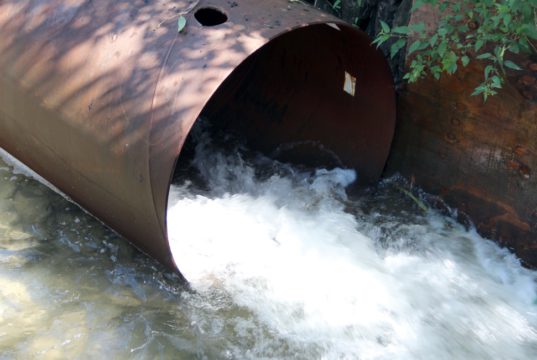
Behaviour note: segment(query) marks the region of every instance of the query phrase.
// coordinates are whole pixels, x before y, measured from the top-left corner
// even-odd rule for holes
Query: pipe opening
[[[218,9],[210,7],[205,7],[207,8],[202,8],[196,11],[194,15],[197,21],[203,26],[209,26],[207,27],[216,26],[225,23],[228,19],[227,15],[222,11]]]
[[[177,161],[172,181],[177,184],[170,199],[177,200],[177,189],[192,189],[208,196],[224,196],[219,191],[245,191],[254,184],[286,171],[315,174],[319,171],[332,172],[356,170],[358,181],[354,184],[367,184],[377,181],[383,170],[393,134],[395,117],[395,101],[391,76],[383,56],[372,47],[366,35],[345,25],[338,29],[322,24],[297,29],[283,34],[269,42],[244,60],[226,79],[209,99],[187,137]],[[168,234],[175,263],[187,279],[191,275],[184,245],[178,234],[183,230],[171,227]],[[228,154],[236,160],[228,161]],[[168,225],[172,226],[177,222],[169,221]],[[178,216],[172,209],[171,216]]]
[[[360,183],[369,183],[378,179],[385,163],[393,133],[394,119],[394,102],[392,82],[383,57],[371,47],[369,39],[363,34],[345,26],[337,29],[321,24],[293,30],[278,37],[257,51],[236,68],[213,95],[200,116],[209,121],[217,130],[243,140],[246,146],[259,151],[276,160],[312,167],[345,167],[357,169]],[[354,95],[354,88],[360,88],[360,92]]]
[[[41,22],[32,15],[27,20],[41,30],[28,32],[20,27],[27,23],[0,18],[6,36],[0,38],[0,63],[19,59],[16,67],[0,67],[0,88],[9,90],[1,97],[0,144],[141,249],[171,268],[174,264],[167,236],[166,207],[175,162],[188,155],[188,149],[180,149],[199,115],[224,133],[234,134],[250,148],[283,162],[291,162],[313,167],[344,167],[358,170],[358,180],[365,183],[377,180],[387,156],[394,123],[394,97],[390,74],[383,57],[375,49],[365,34],[326,15],[298,5],[288,9],[283,0],[266,5],[259,16],[249,16],[253,7],[247,4],[237,7],[222,0],[194,11],[197,21],[208,27],[237,19],[226,31],[209,35],[203,31],[193,31],[178,37],[174,31],[156,31],[149,38],[135,31],[142,23],[123,22],[125,13],[148,13],[165,16],[166,9],[154,2],[141,7],[139,2],[130,2],[98,12],[91,24],[72,27],[72,22]],[[111,48],[100,41],[99,28],[118,28],[117,53],[105,62],[100,60]],[[70,20],[72,13],[91,16],[93,8],[73,6],[65,12],[58,2],[50,2],[50,12]],[[53,57],[44,56],[35,65],[22,61],[48,45],[55,49]],[[14,12],[15,19],[37,12],[37,1]],[[233,17],[218,8],[237,10]],[[42,119],[44,126],[33,127],[36,118]],[[27,74],[29,67],[37,69],[36,76]],[[79,47],[88,48],[89,52],[72,50]],[[136,57],[129,51],[134,45]]]

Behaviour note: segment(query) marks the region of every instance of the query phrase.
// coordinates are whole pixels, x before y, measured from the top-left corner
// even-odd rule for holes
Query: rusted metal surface
[[[268,1],[64,0],[0,0],[0,146],[14,155],[137,246],[169,267],[176,268],[166,238],[166,205],[171,177],[182,146],[193,124],[202,112],[251,138],[252,143],[269,152],[285,152],[303,160],[325,152],[338,163],[357,168],[363,182],[375,181],[382,171],[393,133],[395,110],[392,84],[387,66],[381,55],[371,47],[365,35],[329,16],[300,3],[283,0]],[[177,23],[180,15],[187,19],[186,27],[179,33]]]
[[[443,78],[439,81],[428,79],[412,85],[400,96],[398,125],[388,167],[390,173],[398,171],[409,177],[413,177],[417,184],[438,195],[450,205],[459,209],[459,216],[469,218],[481,234],[496,241],[515,252],[526,266],[537,269],[537,104],[525,95],[528,86],[516,88],[521,78],[528,75],[526,71],[514,73],[498,96],[490,97],[485,104],[481,97],[469,96],[481,79],[483,67],[471,66],[458,72],[456,76]]]
[[[399,172],[414,179],[416,184],[437,195],[450,206],[458,209],[459,217],[464,222],[471,220],[481,234],[512,250],[527,267],[537,268],[537,60],[524,55],[519,55],[515,61],[525,67],[520,71],[507,70],[508,81],[498,95],[489,98],[486,103],[478,96],[471,96],[472,91],[482,80],[484,65],[472,63],[467,67],[459,69],[455,75],[442,78],[438,81],[431,78],[410,85],[399,96],[397,129],[386,173]],[[425,22],[428,29],[434,29],[441,15],[432,7],[424,7],[412,15],[411,23]]]

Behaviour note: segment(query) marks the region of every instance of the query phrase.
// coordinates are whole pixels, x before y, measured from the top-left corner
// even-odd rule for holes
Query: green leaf
[[[511,15],[508,14],[504,16],[503,21],[506,26],[509,26],[511,22]]]
[[[334,10],[336,10],[340,9],[341,5],[341,0],[335,0],[337,1],[333,1],[335,2],[331,5]]]
[[[418,32],[415,24],[411,24],[406,27],[395,27],[391,29],[384,23],[381,34],[388,34],[390,38],[396,37],[389,51],[392,57],[399,52],[403,44],[396,39],[410,34],[414,37],[413,42],[408,42],[408,55],[412,54],[413,62],[403,77],[411,82],[425,76],[437,78],[444,72],[453,73],[475,60],[483,62],[485,79],[474,91],[474,95],[481,95],[485,100],[496,93],[505,84],[504,69],[520,70],[522,66],[515,61],[505,59],[514,54],[528,55],[537,52],[537,25],[537,0],[413,0],[411,13],[423,10],[426,5],[442,15],[438,20],[436,29],[425,28],[424,23],[418,24],[424,29]]]
[[[380,19],[381,28],[382,26],[382,31],[385,33],[389,33],[390,31],[390,26],[385,22],[381,20]]]
[[[442,57],[445,55],[447,48],[447,43],[446,41],[442,41],[439,45],[437,49],[438,54],[441,58]]]
[[[443,70],[448,72],[449,74],[453,74],[457,69],[457,63],[458,57],[453,51],[449,51],[442,59]]]
[[[490,74],[494,71],[494,67],[491,65],[487,65],[484,70],[484,76],[486,80],[489,78]]]
[[[437,80],[439,80],[441,76],[442,70],[439,65],[435,65],[430,68],[431,73],[432,73],[434,78]]]
[[[400,39],[391,45],[390,50],[390,57],[393,58],[398,53],[400,49],[404,47],[406,43],[406,40],[404,39]]]
[[[485,90],[485,86],[483,85],[476,87],[472,93],[471,96],[475,96],[480,94],[484,92]]]
[[[489,53],[484,53],[479,55],[475,58],[480,60],[493,58],[493,55]]]
[[[524,33],[530,38],[534,40],[537,40],[537,30],[535,26],[532,27],[531,25],[527,25],[526,24]]]
[[[409,55],[413,53],[419,49],[421,49],[420,48],[422,44],[419,40],[415,41],[410,45],[410,46],[408,50],[408,55]]]
[[[438,34],[434,34],[431,38],[429,42],[431,46],[434,46],[436,43],[438,39]]]
[[[515,70],[523,70],[517,64],[509,60],[506,60],[504,63],[504,65],[508,68]]]
[[[496,75],[494,75],[491,79],[492,82],[491,86],[494,88],[501,88],[502,86],[502,81],[500,77]]]
[[[528,39],[524,38],[524,37],[519,40],[519,46],[525,51],[529,51],[530,47],[528,40]]]
[[[476,52],[480,50],[483,46],[484,45],[484,41],[480,39],[478,40],[477,40],[475,44],[474,49]]]
[[[179,33],[183,32],[184,28],[185,29],[187,21],[185,17],[183,16],[179,16],[177,24],[178,32]]]
[[[379,35],[374,39],[372,43],[378,46],[377,47],[377,48],[391,38],[390,37],[389,35],[382,34],[384,35]]]
[[[393,34],[394,33],[403,34],[405,35],[409,33],[409,29],[408,26],[399,26],[392,29]]]
[[[496,57],[497,61],[501,62],[499,63],[503,62],[504,52],[505,54],[505,48],[500,46],[496,46],[494,50],[494,53]]]

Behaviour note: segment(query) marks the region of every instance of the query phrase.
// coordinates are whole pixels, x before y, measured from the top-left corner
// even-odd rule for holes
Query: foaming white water
[[[236,314],[233,329],[237,336],[252,336],[253,329],[258,329],[247,352],[235,348],[232,342],[226,345],[226,352],[239,357],[268,357],[392,359],[491,359],[528,359],[537,356],[536,273],[522,268],[514,256],[452,221],[433,212],[410,223],[376,213],[365,215],[358,210],[356,216],[344,211],[348,202],[344,188],[355,180],[355,172],[339,169],[310,174],[273,164],[276,174],[262,177],[256,176],[257,170],[237,153],[228,156],[210,151],[205,140],[198,145],[194,163],[208,183],[210,190],[194,196],[190,184],[173,187],[169,201],[168,224],[174,257],[182,272],[209,305],[219,309],[212,314],[214,323],[230,321],[221,318],[220,311],[234,312],[214,299],[229,298],[231,303],[245,310]],[[282,348],[277,346],[280,340],[287,344]],[[266,158],[257,160],[266,167]]]

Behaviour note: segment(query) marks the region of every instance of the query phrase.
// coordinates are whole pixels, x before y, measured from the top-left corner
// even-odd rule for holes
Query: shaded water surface
[[[313,171],[285,165],[235,147],[226,151],[217,149],[201,135],[192,162],[185,165],[187,175],[179,176],[171,191],[168,219],[172,251],[194,291],[184,291],[177,279],[77,207],[9,163],[0,159],[0,359],[22,358],[93,358],[256,359],[260,358],[335,359],[524,359],[537,358],[537,336],[536,273],[522,268],[514,256],[434,210],[424,212],[398,188],[405,185],[402,179],[392,178],[358,196],[349,196],[345,189],[355,178],[355,172],[343,169]]]

